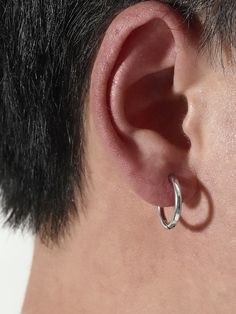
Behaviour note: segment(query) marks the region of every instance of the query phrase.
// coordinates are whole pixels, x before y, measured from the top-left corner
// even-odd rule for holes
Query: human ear
[[[191,49],[192,44],[190,31],[175,11],[167,6],[153,1],[148,1],[131,6],[119,14],[111,23],[105,34],[94,63],[91,76],[89,99],[89,104],[96,131],[107,151],[113,156],[114,163],[121,171],[132,189],[143,199],[152,204],[162,206],[171,206],[174,202],[174,193],[168,178],[169,174],[174,174],[178,179],[182,189],[183,201],[189,201],[196,192],[197,182],[195,173],[189,163],[189,151],[192,141],[184,134],[182,126],[184,118],[188,110],[188,105],[185,95],[175,91],[182,88],[185,83],[186,79],[182,73],[187,54]]]

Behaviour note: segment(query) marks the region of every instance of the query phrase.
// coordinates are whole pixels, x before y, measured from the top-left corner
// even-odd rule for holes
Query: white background
[[[0,217],[0,314],[20,314],[26,290],[31,267],[33,253],[34,239],[32,235],[20,232],[20,231],[15,232],[3,227],[1,216]]]

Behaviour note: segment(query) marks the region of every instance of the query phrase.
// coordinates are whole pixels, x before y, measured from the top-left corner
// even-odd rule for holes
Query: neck
[[[75,222],[70,238],[66,239],[61,246],[50,249],[45,246],[36,238],[35,252],[31,275],[22,314],[42,313],[46,314],[53,313],[63,314],[86,313],[114,313],[114,307],[120,313],[163,313],[163,307],[167,313],[176,312],[176,303],[180,313],[189,313],[189,308],[195,308],[200,310],[200,305],[210,309],[214,312],[218,301],[211,288],[212,286],[217,287],[217,281],[222,282],[222,278],[218,278],[217,266],[210,263],[206,256],[213,259],[217,246],[213,232],[206,237],[207,231],[196,233],[189,231],[180,223],[175,229],[168,231],[161,227],[154,207],[144,202],[124,185],[124,181],[116,171],[111,161],[104,161],[104,152],[99,152],[93,144],[94,153],[90,156],[102,156],[95,162],[90,161],[90,165],[100,165],[89,167],[93,176],[93,189],[89,192],[86,206],[85,215],[81,212],[80,221]],[[219,298],[219,307],[223,305]]]
[[[110,179],[100,177],[99,181],[94,184],[97,189],[87,203],[85,215],[81,212],[79,221],[75,222],[70,238],[65,239],[61,247],[48,248],[41,243],[39,239],[36,239],[35,251],[30,280],[23,313],[32,313],[25,310],[37,302],[37,308],[42,307],[42,313],[74,313],[67,309],[76,308],[78,313],[95,313],[99,306],[101,313],[111,313],[115,303],[125,297],[134,298],[138,290],[148,287],[158,275],[158,265],[159,245],[161,238],[159,232],[159,222],[153,206],[143,202],[132,193],[115,179],[111,180],[111,172],[105,172],[110,174]],[[126,193],[122,194],[125,189]]]

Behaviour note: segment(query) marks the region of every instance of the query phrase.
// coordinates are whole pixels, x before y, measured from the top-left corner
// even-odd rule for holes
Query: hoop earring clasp
[[[164,228],[169,230],[175,227],[180,219],[182,206],[182,195],[180,185],[178,180],[175,176],[171,175],[169,177],[169,181],[172,183],[175,195],[175,201],[174,214],[172,219],[169,223],[167,220],[165,215],[164,208],[163,208],[159,206],[157,207],[157,211],[160,218],[160,221],[162,225]]]

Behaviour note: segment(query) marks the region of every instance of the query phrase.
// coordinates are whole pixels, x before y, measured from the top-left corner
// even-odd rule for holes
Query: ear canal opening
[[[183,150],[189,150],[191,146],[191,142],[184,132],[182,127],[184,118],[187,114],[188,108],[187,102],[185,97],[179,94],[175,94],[173,91],[173,86],[174,68],[170,67],[157,73],[153,73],[141,78],[126,90],[127,99],[124,101],[128,104],[124,109],[126,118],[129,124],[138,129],[147,129],[155,131],[171,144]]]

